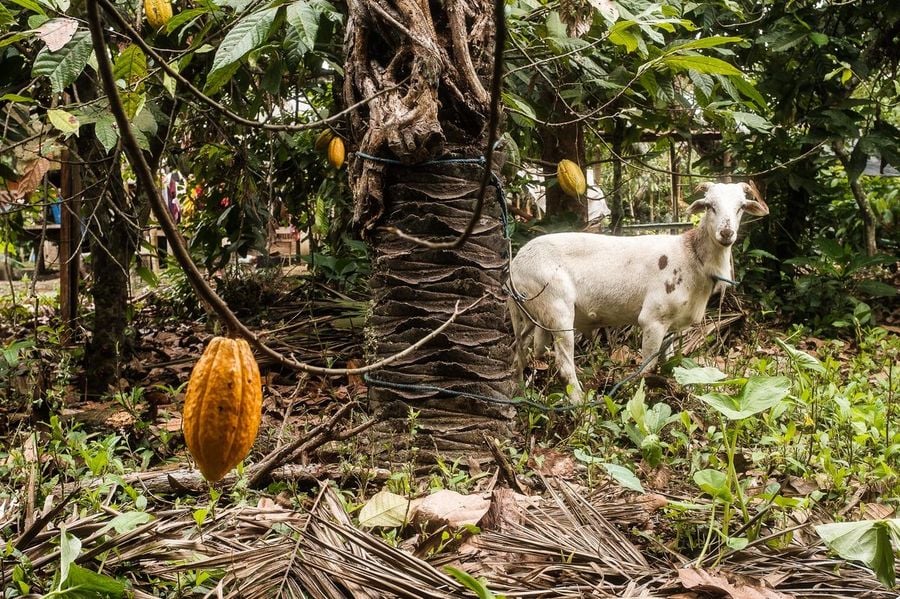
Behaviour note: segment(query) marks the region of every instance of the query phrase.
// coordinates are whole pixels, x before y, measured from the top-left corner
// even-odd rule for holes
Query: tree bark
[[[459,301],[461,307],[485,298],[436,339],[407,358],[369,377],[371,407],[385,418],[379,433],[389,435],[380,450],[416,452],[418,459],[430,460],[432,449],[444,454],[487,455],[483,432],[507,436],[513,412],[509,406],[489,400],[506,401],[513,393],[512,344],[501,281],[508,258],[496,188],[488,186],[483,215],[472,237],[458,249],[431,249],[396,236],[389,227],[435,242],[456,239],[470,219],[484,169],[472,161],[484,155],[488,138],[489,93],[494,41],[493,3],[487,0],[449,0],[443,3],[423,3],[412,0],[349,0],[343,101],[348,105],[379,92],[384,92],[350,117],[350,143],[359,151],[350,158],[349,175],[355,202],[354,220],[373,254],[372,305],[369,334],[372,353],[377,359],[404,347],[444,322]]]
[[[877,243],[875,218],[865,193],[859,181],[859,174],[853,174],[851,167],[851,156],[844,147],[842,143],[833,143],[832,147],[847,174],[849,188],[857,204],[864,229],[864,240],[867,256],[874,256],[877,252]]]

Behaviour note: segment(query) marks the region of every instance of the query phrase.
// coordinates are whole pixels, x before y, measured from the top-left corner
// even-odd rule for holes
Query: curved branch
[[[116,86],[103,32],[98,3],[105,0],[87,0],[89,26],[98,63],[98,71],[119,129],[123,147],[147,197],[160,226],[164,231],[174,254],[195,292],[218,316],[230,334],[237,334],[244,338],[261,353],[282,365],[313,374],[328,375],[361,374],[381,368],[408,355],[425,344],[443,331],[462,313],[481,302],[484,296],[460,311],[458,301],[451,317],[439,327],[403,351],[372,364],[357,368],[329,368],[313,366],[288,358],[268,346],[239,320],[222,299],[208,284],[193,261],[182,237],[166,206],[154,181],[153,175],[133,133]]]

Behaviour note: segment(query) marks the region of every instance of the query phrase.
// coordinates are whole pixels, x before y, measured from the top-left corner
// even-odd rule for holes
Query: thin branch
[[[439,327],[401,352],[367,366],[356,368],[331,368],[317,367],[291,359],[263,343],[260,338],[243,324],[205,280],[192,259],[182,236],[171,216],[155,182],[150,168],[139,146],[128,119],[116,86],[103,32],[98,3],[105,0],[88,0],[87,5],[92,41],[98,61],[98,69],[105,92],[109,98],[110,109],[116,120],[125,152],[159,223],[172,247],[172,251],[197,295],[204,302],[216,313],[230,334],[241,336],[263,354],[281,365],[313,374],[328,375],[360,374],[377,370],[406,356],[423,346],[443,331],[462,313],[474,307],[483,300],[485,295],[461,310],[458,301],[452,315]]]
[[[403,82],[389,88],[384,89],[329,117],[314,122],[296,125],[280,124],[272,124],[245,118],[230,110],[224,105],[205,94],[180,73],[171,67],[166,60],[149,45],[108,0],[97,0],[104,9],[122,29],[126,31],[133,42],[157,63],[164,72],[177,81],[199,100],[236,123],[246,126],[271,131],[287,131],[292,132],[323,128],[339,120],[345,115],[366,104],[380,95],[398,88]]]

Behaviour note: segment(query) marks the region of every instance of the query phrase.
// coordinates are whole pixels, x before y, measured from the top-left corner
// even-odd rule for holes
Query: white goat
[[[517,347],[517,359],[520,370],[525,364],[525,342],[533,332],[534,355],[539,358],[546,349],[551,335],[561,378],[571,387],[571,399],[578,403],[584,399],[574,364],[574,331],[588,333],[600,327],[639,324],[643,331],[642,355],[652,369],[666,333],[671,329],[680,330],[701,320],[714,289],[725,286],[721,279],[733,279],[731,260],[732,245],[736,240],[742,212],[763,216],[770,212],[755,187],[748,183],[728,184],[703,183],[698,189],[705,190],[705,197],[692,203],[688,210],[691,214],[705,210],[699,226],[680,235],[652,235],[624,237],[575,232],[550,234],[535,238],[522,247],[510,264],[511,292],[519,297],[509,301]]]

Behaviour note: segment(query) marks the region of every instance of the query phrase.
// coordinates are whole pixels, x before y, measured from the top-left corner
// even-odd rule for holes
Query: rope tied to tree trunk
[[[484,156],[480,156],[473,158],[455,158],[435,159],[417,163],[407,164],[395,159],[377,156],[357,151],[354,155],[369,161],[410,168],[447,164],[474,164],[486,167],[486,160]],[[491,169],[490,176],[491,182],[497,191],[497,198],[501,213],[501,222],[503,226],[503,236],[508,242],[511,238],[511,226],[505,194],[500,176]],[[499,139],[494,145],[493,151],[502,143]]]

